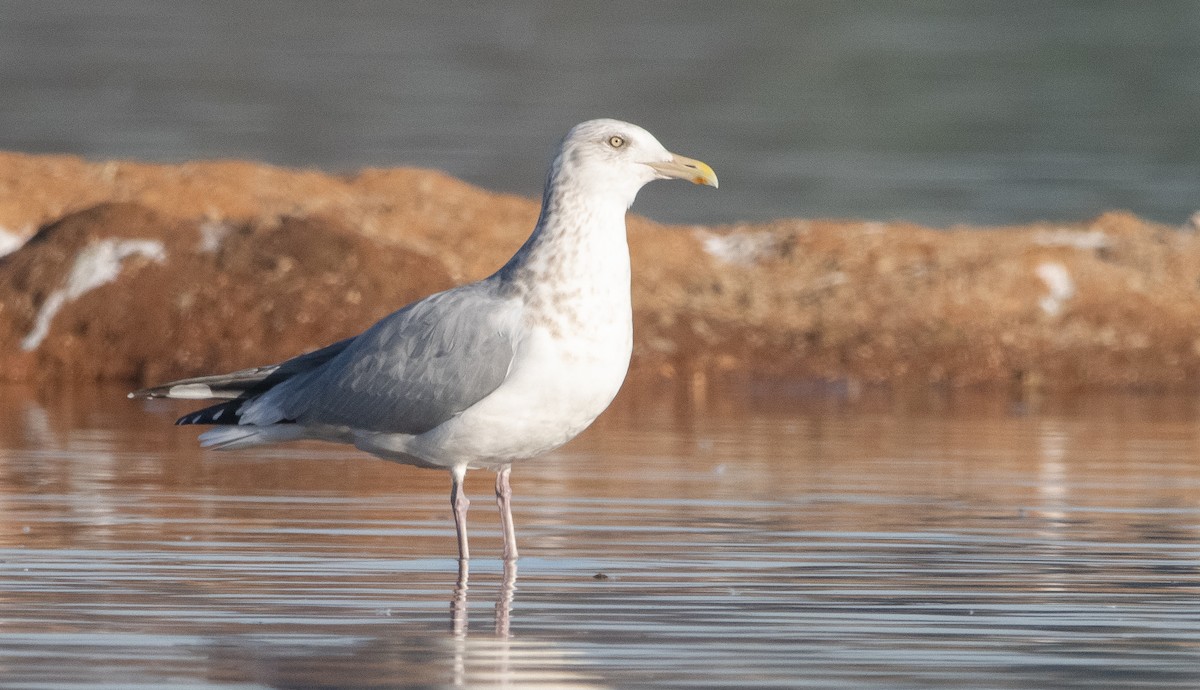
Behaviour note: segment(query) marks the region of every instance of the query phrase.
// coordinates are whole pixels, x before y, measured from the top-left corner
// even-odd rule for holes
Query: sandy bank
[[[537,201],[487,192],[434,171],[368,170],[342,177],[235,161],[159,165],[0,153],[0,251],[12,251],[0,259],[0,380],[122,380],[138,383],[276,361],[350,334],[413,298],[491,273],[522,243],[537,216]],[[1200,383],[1200,240],[1194,232],[1156,225],[1120,212],[1072,224],[935,230],[899,223],[803,220],[708,228],[667,226],[630,216],[636,335],[634,371],[639,378],[798,377],[863,383],[1191,389]]]

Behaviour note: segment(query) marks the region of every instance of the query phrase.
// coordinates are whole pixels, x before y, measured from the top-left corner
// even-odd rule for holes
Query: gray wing
[[[490,284],[484,281],[436,294],[384,318],[320,368],[285,381],[243,408],[242,423],[270,423],[279,421],[340,426],[390,433],[418,434],[430,430],[489,395],[505,380],[513,357],[520,307],[518,300],[497,296]]]

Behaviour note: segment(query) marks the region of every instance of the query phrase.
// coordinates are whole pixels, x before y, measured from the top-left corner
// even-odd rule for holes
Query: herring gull
[[[517,559],[509,480],[512,463],[558,448],[589,426],[611,403],[626,376],[632,348],[631,280],[625,216],[640,188],[652,180],[674,178],[717,187],[717,176],[707,164],[669,152],[646,130],[625,122],[602,118],[575,125],[562,141],[548,173],[539,217],[530,237],[509,261],[490,277],[427,297],[386,316],[363,333],[278,364],[224,374],[182,380],[130,393],[130,397],[221,401],[180,418],[176,424],[217,425],[199,436],[202,447],[227,450],[306,439],[343,443],[391,461],[451,472],[451,496],[460,561],[469,559],[463,479],[468,468],[496,471],[495,491],[502,522],[505,562]]]

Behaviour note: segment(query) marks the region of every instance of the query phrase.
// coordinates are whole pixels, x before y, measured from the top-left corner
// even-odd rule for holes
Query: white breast
[[[593,422],[610,404],[624,380],[632,349],[632,324],[629,253],[625,233],[624,214],[629,203],[602,187],[560,190],[545,202],[538,228],[514,258],[491,279],[520,296],[522,312],[516,335],[513,361],[505,381],[493,392],[458,415],[422,435],[396,440],[406,453],[433,465],[487,467],[532,457],[566,443]]]
[[[580,338],[564,339],[544,328],[533,328],[522,343],[509,376],[497,390],[453,419],[407,443],[409,452],[437,465],[450,466],[461,463],[474,467],[489,466],[531,457],[558,447],[575,437],[596,419],[612,401],[624,380],[631,352],[631,329],[626,321],[625,327],[610,331],[604,339]]]

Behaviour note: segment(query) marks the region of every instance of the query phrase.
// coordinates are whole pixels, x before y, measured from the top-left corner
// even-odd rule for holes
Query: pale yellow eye
[[[609,137],[607,142],[611,147],[616,148],[620,148],[625,145],[626,141],[624,138],[618,135],[613,135]]]

